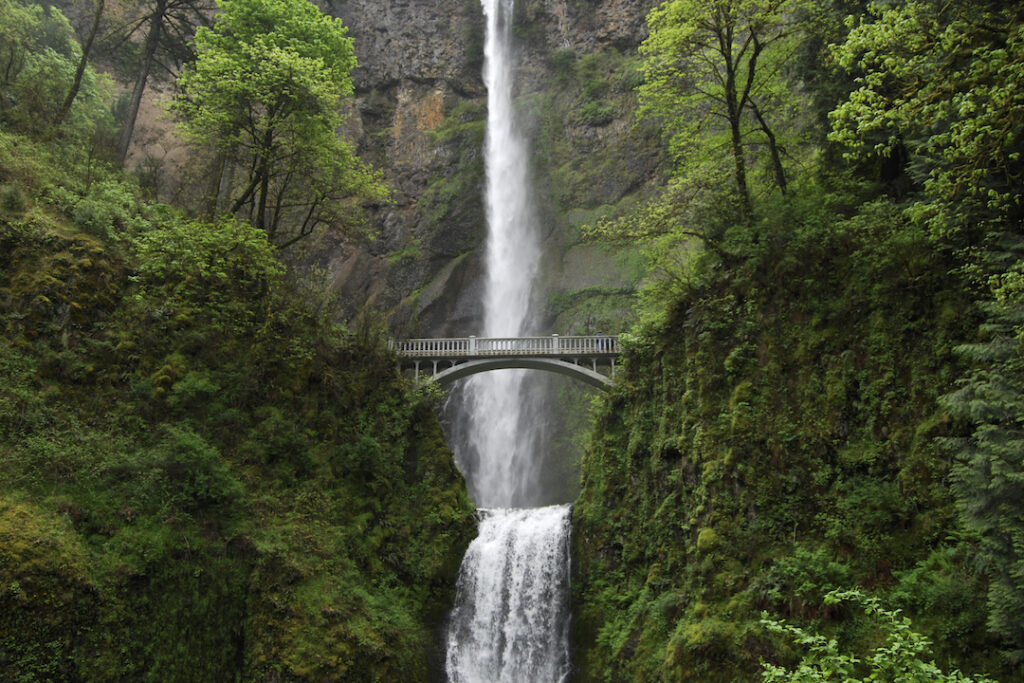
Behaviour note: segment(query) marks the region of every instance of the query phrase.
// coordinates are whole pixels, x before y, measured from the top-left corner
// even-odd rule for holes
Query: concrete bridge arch
[[[393,341],[391,345],[398,355],[402,367],[412,369],[417,382],[425,375],[444,385],[475,374],[500,369],[519,368],[553,372],[571,377],[605,391],[614,385],[615,363],[620,354],[617,336],[600,335],[580,336],[565,336],[553,335],[549,337],[463,338],[413,339]]]

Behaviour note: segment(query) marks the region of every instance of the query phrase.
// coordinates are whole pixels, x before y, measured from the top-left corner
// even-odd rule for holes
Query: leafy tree
[[[1021,192],[1024,144],[1020,115],[1024,98],[1018,84],[1024,81],[1024,27],[1021,8],[1013,3],[916,1],[894,4],[876,2],[835,53],[841,65],[858,74],[858,88],[831,114],[834,130],[830,139],[846,146],[849,159],[877,158],[905,159],[908,171],[926,194],[914,212],[931,226],[937,236],[957,239],[960,246],[968,245],[984,232],[1001,231],[1007,223],[1017,223],[1024,214],[1024,199]]]
[[[384,192],[375,174],[360,162],[349,145],[336,132],[342,121],[339,109],[354,90],[349,72],[356,64],[351,41],[340,21],[326,16],[307,0],[219,0],[220,13],[213,28],[200,28],[196,34],[197,60],[179,79],[182,93],[174,106],[182,118],[184,131],[196,142],[213,145],[233,168],[240,168],[245,175],[242,185],[230,188],[230,214],[244,213],[279,246],[286,246],[312,233],[320,225],[342,223],[347,205],[358,199],[380,199]]]
[[[59,81],[79,52],[72,29],[65,16],[57,9],[28,4],[15,0],[0,0],[0,53],[3,61],[0,65],[0,114],[6,123],[15,125],[28,124],[35,120],[37,126],[49,118],[55,108],[56,90],[61,87]]]
[[[108,117],[106,105],[106,80],[87,67],[87,56],[78,42],[67,18],[55,7],[44,7],[15,0],[0,0],[0,124],[22,133],[39,136],[49,133],[54,123],[66,123],[65,135],[78,142],[95,131],[96,127]],[[79,106],[71,108],[77,100]]]
[[[59,126],[67,116],[81,87],[82,82],[87,66],[92,47],[98,32],[105,7],[105,0],[97,0],[94,10],[93,19],[90,30],[85,43],[82,47],[78,65],[70,88],[64,102],[55,117],[54,124]]]
[[[686,183],[694,181],[712,187],[727,181],[730,166],[733,187],[743,215],[749,216],[752,208],[749,172],[752,160],[766,158],[770,184],[785,193],[788,183],[784,148],[779,129],[791,121],[799,99],[786,81],[786,69],[800,40],[799,14],[805,3],[800,0],[670,0],[653,10],[648,17],[651,32],[643,47],[645,81],[639,88],[642,114],[662,120],[671,137],[670,150]]]
[[[870,681],[880,681],[888,683],[994,683],[988,678],[971,678],[958,671],[942,672],[933,661],[924,661],[930,650],[930,643],[925,637],[912,630],[910,619],[900,616],[899,610],[888,610],[881,606],[877,598],[866,596],[860,590],[846,591],[833,590],[825,596],[825,605],[834,605],[846,601],[860,605],[867,616],[873,620],[885,641],[863,660],[855,655],[841,652],[838,641],[768,617],[767,612],[762,615],[762,624],[770,631],[789,636],[808,650],[796,668],[791,669],[762,662],[762,680],[766,683],[808,683],[819,682],[866,683]]]

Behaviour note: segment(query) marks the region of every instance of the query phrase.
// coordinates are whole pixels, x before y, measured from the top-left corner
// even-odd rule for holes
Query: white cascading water
[[[470,491],[480,511],[480,532],[467,551],[460,570],[455,607],[451,614],[447,638],[446,673],[452,683],[553,683],[567,679],[570,667],[568,649],[568,573],[569,505],[529,507],[538,503],[540,488],[533,426],[523,417],[523,370],[505,370],[480,374],[468,380],[462,397],[468,423],[467,444],[456,444],[456,458],[466,475]],[[487,275],[484,296],[484,336],[518,336],[530,332],[530,304],[540,249],[530,196],[527,143],[516,127],[513,104],[511,29],[514,0],[481,0],[486,20],[484,80],[489,92],[486,145]]]
[[[457,602],[452,612],[446,666],[449,680],[461,683],[536,683],[564,681],[569,671],[568,630],[569,618],[567,565],[569,557],[569,505],[522,509],[494,509],[482,511],[478,537],[468,549],[460,571]]]

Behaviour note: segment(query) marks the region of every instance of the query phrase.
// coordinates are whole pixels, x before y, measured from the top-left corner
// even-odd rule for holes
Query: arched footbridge
[[[549,371],[573,377],[601,389],[608,389],[614,382],[616,361],[620,353],[618,337],[601,335],[581,336],[566,336],[552,335],[533,337],[477,337],[392,340],[389,345],[399,356],[401,367],[411,369],[417,382],[424,376],[429,376],[442,385],[479,373],[497,369],[520,368]]]

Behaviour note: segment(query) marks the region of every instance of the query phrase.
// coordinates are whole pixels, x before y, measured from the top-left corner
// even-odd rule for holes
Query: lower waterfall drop
[[[525,683],[566,681],[570,670],[568,641],[569,635],[568,575],[569,559],[570,505],[559,505],[539,508],[482,510],[478,536],[468,549],[459,574],[456,605],[451,615],[446,662],[447,675],[452,683]]]

